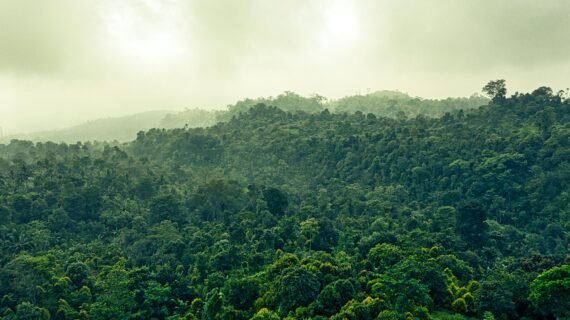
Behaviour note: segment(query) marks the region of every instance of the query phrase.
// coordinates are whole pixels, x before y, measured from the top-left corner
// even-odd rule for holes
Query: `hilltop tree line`
[[[167,129],[184,128],[210,127],[220,122],[226,122],[259,104],[275,106],[286,112],[293,112],[302,111],[308,113],[318,113],[327,110],[336,113],[353,113],[357,111],[393,118],[406,118],[421,115],[428,117],[439,117],[448,112],[473,109],[487,103],[488,99],[479,95],[474,95],[468,98],[450,98],[439,100],[415,98],[403,93],[395,91],[380,91],[363,95],[359,94],[342,98],[338,100],[329,100],[322,96],[315,94],[309,97],[305,97],[290,91],[286,91],[274,97],[241,100],[234,104],[228,105],[224,110],[209,110],[197,108],[186,108],[181,112],[169,111],[152,111],[114,118],[98,119],[90,121],[74,126],[57,130],[34,132],[26,134],[20,134],[0,136],[0,143],[8,143],[13,139],[30,140],[36,142],[59,142],[74,143],[78,141],[115,141],[122,142],[133,141],[138,131],[146,131],[152,128],[163,128]]]

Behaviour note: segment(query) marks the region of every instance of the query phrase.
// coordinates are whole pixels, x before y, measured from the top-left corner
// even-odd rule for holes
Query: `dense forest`
[[[483,89],[491,98],[468,108],[457,107],[461,102],[452,99],[414,109],[423,102],[410,99],[399,109],[397,97],[371,94],[368,102],[356,97],[337,101],[324,108],[320,97],[309,98],[315,102],[313,110],[250,100],[236,104],[231,115],[207,128],[152,129],[141,132],[129,143],[82,142],[72,144],[15,140],[0,146],[0,318],[7,319],[399,319],[549,319],[570,317],[570,100],[566,93],[542,87],[530,92],[507,96],[503,81],[492,81]],[[386,101],[386,111],[374,112],[377,101]]]

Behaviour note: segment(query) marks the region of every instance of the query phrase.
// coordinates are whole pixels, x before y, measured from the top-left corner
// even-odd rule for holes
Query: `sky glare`
[[[123,115],[150,110],[194,108],[218,109],[245,97],[274,96],[288,89],[305,95],[318,93],[330,99],[368,90],[396,89],[417,96],[432,98],[472,95],[491,79],[505,78],[510,92],[531,90],[544,85],[560,90],[570,86],[570,2],[563,0],[532,1],[528,0],[421,0],[230,0],[1,0],[0,5],[0,125],[6,133],[28,132],[63,127],[91,119]]]

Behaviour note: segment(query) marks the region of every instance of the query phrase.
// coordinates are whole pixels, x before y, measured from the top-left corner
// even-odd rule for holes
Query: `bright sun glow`
[[[327,8],[324,14],[326,32],[325,37],[327,42],[333,41],[336,42],[344,42],[348,40],[353,40],[358,35],[359,29],[359,23],[357,14],[352,1],[346,0],[334,0],[327,4]]]
[[[131,61],[148,65],[163,65],[169,63],[181,53],[180,39],[175,28],[169,23],[168,19],[159,20],[151,23],[146,22],[143,17],[130,8],[116,6],[111,8],[106,15],[107,25],[107,29],[117,48],[121,54]],[[148,9],[157,12],[161,7],[148,5]],[[154,2],[146,0],[150,4]]]

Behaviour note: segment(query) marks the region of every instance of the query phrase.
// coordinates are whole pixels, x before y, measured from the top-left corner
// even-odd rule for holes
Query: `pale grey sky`
[[[546,84],[556,90],[570,87],[570,1],[560,0],[198,0],[0,0],[0,125],[5,132],[32,131],[62,127],[86,120],[158,109],[220,108],[241,98],[276,95],[286,90],[307,94],[316,93],[333,99],[365,90],[396,89],[423,97],[470,96],[491,79],[505,78],[510,91],[527,91]]]

